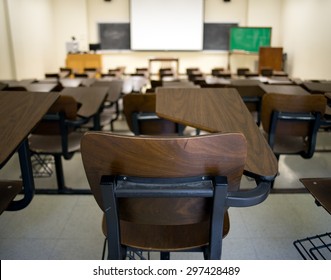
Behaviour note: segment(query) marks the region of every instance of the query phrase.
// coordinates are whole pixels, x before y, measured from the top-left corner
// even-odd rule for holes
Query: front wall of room
[[[283,25],[283,45],[288,55],[288,72],[294,74],[291,76],[299,77],[303,79],[331,79],[331,72],[330,68],[331,62],[331,18],[330,14],[331,8],[331,0],[321,0],[317,1],[311,0],[288,0],[284,2]]]
[[[110,2],[99,0],[0,0],[0,15],[1,19],[0,46],[1,50],[0,79],[42,78],[46,72],[55,72],[64,65],[66,56],[65,43],[75,36],[79,43],[82,51],[86,51],[89,43],[96,43],[98,39],[97,24],[101,22],[129,22],[130,18],[129,0],[114,0]],[[331,45],[331,36],[330,32],[331,18],[327,15],[331,7],[331,0],[233,0],[226,2],[219,0],[205,0],[204,15],[204,22],[237,22],[243,26],[272,26],[272,46],[283,46],[288,58],[286,69],[291,76],[307,79],[331,79],[329,50]],[[137,67],[148,67],[148,57],[165,56],[180,58],[180,72],[183,73],[187,67],[198,67],[208,74],[213,67],[228,67],[228,53],[224,51],[184,52],[155,52],[103,51],[103,71],[119,66],[126,66],[127,72],[132,72]],[[237,67],[248,67],[255,71],[257,64],[257,55],[231,55],[230,61],[231,71],[235,71]]]

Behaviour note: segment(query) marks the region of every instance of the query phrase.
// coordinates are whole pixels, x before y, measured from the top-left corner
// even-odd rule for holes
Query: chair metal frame
[[[68,135],[69,137],[70,128],[77,128],[84,124],[88,122],[89,119],[83,118],[78,118],[75,120],[71,120],[67,119],[64,112],[61,111],[56,113],[48,113],[44,116],[42,120],[48,122],[59,123],[61,143],[62,150],[61,153],[41,152],[37,152],[30,149],[31,155],[38,154],[44,154],[53,155],[54,159],[56,174],[57,183],[58,189],[56,193],[67,193],[72,191],[66,187],[65,184],[64,174],[62,160],[62,155],[65,160],[71,159],[76,151],[74,152],[69,152],[69,140]],[[36,190],[37,193],[53,193],[53,191],[49,190]]]
[[[279,121],[298,122],[308,122],[311,124],[309,133],[307,141],[308,147],[306,151],[299,152],[302,158],[308,159],[312,157],[315,151],[317,133],[320,126],[321,116],[320,112],[305,113],[283,112],[277,111],[273,111],[270,120],[270,127],[268,135],[268,143],[273,150],[275,143],[277,124]],[[280,154],[275,154],[278,159]]]
[[[168,198],[183,197],[197,197],[212,198],[212,204],[210,228],[210,239],[209,244],[202,248],[205,259],[220,259],[222,251],[222,236],[224,215],[228,207],[248,207],[259,204],[267,198],[270,188],[270,182],[260,182],[257,187],[252,190],[237,192],[228,192],[228,186],[226,177],[222,176],[204,176],[185,178],[145,178],[122,176],[102,176],[100,184],[104,205],[107,229],[108,253],[107,259],[125,259],[127,255],[128,251],[133,249],[122,245],[120,238],[120,226],[118,198],[155,198],[164,197]],[[169,252],[161,252],[161,259],[169,259]]]

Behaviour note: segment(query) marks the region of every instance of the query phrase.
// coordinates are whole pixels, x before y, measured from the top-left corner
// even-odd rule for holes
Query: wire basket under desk
[[[293,243],[296,248],[304,260],[331,260],[331,233],[324,233],[326,234],[322,234],[298,240]]]

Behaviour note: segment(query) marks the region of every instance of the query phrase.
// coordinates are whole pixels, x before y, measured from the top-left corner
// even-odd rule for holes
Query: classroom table
[[[32,92],[50,92],[54,90],[57,86],[57,83],[32,83],[25,85],[26,90]]]
[[[83,79],[81,78],[61,78],[59,81],[61,85],[65,88],[70,87],[68,88],[73,88],[81,86],[82,84]]]
[[[99,131],[100,127],[100,113],[103,107],[103,105],[107,97],[108,91],[108,87],[80,87],[76,88],[64,88],[59,94],[64,95],[71,96],[81,105],[77,113],[80,117],[88,119],[93,118],[94,122],[94,129]]]
[[[282,85],[289,85],[294,84],[292,80],[291,81],[288,77],[282,76],[271,76],[273,77],[268,77],[266,81],[267,84]]]
[[[304,95],[308,95],[311,94],[300,86],[296,85],[284,85],[272,84],[274,85],[268,84],[260,84],[259,86],[264,92],[265,93],[274,93],[285,94]]]
[[[180,88],[158,88],[156,94],[156,113],[161,117],[180,123],[214,133],[219,132],[240,132],[245,135],[248,144],[247,159],[245,167],[245,172],[250,175],[255,175],[263,179],[272,180],[276,176],[278,169],[278,164],[275,156],[240,96],[236,90],[232,88],[204,88],[198,89],[194,88],[190,89]]]
[[[305,88],[310,92],[312,93],[316,93],[323,94],[329,92],[331,92],[331,81],[324,81],[326,82],[321,81],[319,82],[303,82],[302,85]]]
[[[331,214],[331,178],[301,178],[300,181],[315,199],[318,203],[320,205],[330,214]]]
[[[8,210],[19,210],[25,208],[32,200],[34,193],[34,183],[31,164],[27,138],[30,132],[46,113],[52,104],[55,102],[59,95],[54,92],[50,93],[32,92],[0,91],[0,104],[3,104],[2,109],[0,111],[0,131],[1,135],[0,140],[0,169],[4,166],[14,153],[18,151],[22,176],[24,195],[22,199],[9,202]],[[9,182],[1,182],[0,187],[0,199],[2,204],[10,191],[12,182],[8,181]]]

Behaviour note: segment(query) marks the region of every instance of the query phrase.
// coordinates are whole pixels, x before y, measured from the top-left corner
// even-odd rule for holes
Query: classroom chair
[[[240,76],[245,76],[246,73],[250,72],[250,69],[249,68],[241,67],[237,69],[237,75]]]
[[[77,115],[78,105],[74,97],[61,95],[51,107],[43,119],[33,131],[29,137],[29,147],[32,155],[50,155],[54,157],[56,175],[57,181],[58,193],[65,193],[71,191],[65,186],[64,171],[63,173],[62,157],[66,160],[70,160],[76,152],[80,152],[80,142],[83,134],[75,130],[88,120],[80,118]]]
[[[114,123],[119,117],[121,112],[119,103],[122,97],[123,81],[124,80],[116,78],[111,80],[98,80],[91,84],[91,87],[108,87],[108,92],[107,97],[104,103],[101,111],[99,115],[100,121],[100,127],[98,130],[110,125],[110,130],[114,132]],[[92,119],[88,123],[81,126],[90,129],[94,129],[94,125]]]
[[[87,74],[88,78],[96,78],[99,73],[99,70],[97,68],[93,67],[88,67],[84,68],[84,73]]]
[[[229,232],[229,219],[227,211],[229,207],[246,207],[255,205],[265,200],[270,190],[270,182],[259,182],[255,188],[248,191],[239,191],[241,179],[246,160],[247,146],[246,140],[242,134],[238,133],[213,134],[191,137],[169,136],[132,136],[103,132],[88,131],[82,139],[81,150],[83,163],[90,187],[95,199],[105,216],[104,230],[108,246],[108,259],[122,259],[129,258],[127,252],[137,252],[137,256],[143,256],[140,251],[156,251],[161,253],[161,259],[170,259],[170,252],[187,251],[203,252],[204,259],[220,259],[222,251],[222,238]]]
[[[249,111],[250,111],[254,119],[258,126],[260,126],[261,118],[261,111],[262,97],[264,93],[264,91],[259,87],[259,83],[261,83],[257,80],[249,80],[245,79],[243,80],[239,79],[237,80],[233,80],[229,86],[227,87],[232,87],[236,89],[242,98]]]
[[[147,135],[176,134],[182,135],[185,127],[171,121],[161,118],[156,115],[156,94],[154,93],[139,94],[135,93],[130,94],[124,95],[123,100],[123,111],[126,121],[131,132],[136,135],[140,135],[142,134]]]
[[[59,74],[61,78],[69,78],[71,75],[73,71],[71,68],[65,67],[60,67],[60,74]]]
[[[263,132],[271,148],[278,159],[281,154],[298,154],[307,159],[311,158],[315,151],[317,133],[320,126],[320,121],[324,114],[326,106],[326,98],[322,95],[293,95],[269,93],[264,95],[262,99],[261,120]]]

